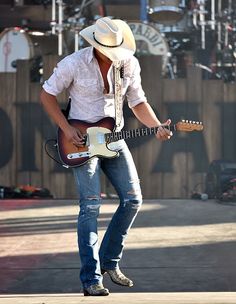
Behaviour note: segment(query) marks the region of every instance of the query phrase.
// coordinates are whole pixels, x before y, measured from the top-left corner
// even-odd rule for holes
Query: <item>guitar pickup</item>
[[[83,140],[83,144],[84,146],[88,146],[89,144],[89,140],[87,139],[89,139],[88,135],[84,135]]]
[[[105,142],[105,140],[104,133],[100,132],[98,132],[96,136],[97,140],[97,143],[100,144],[104,144]]]
[[[90,152],[86,151],[84,152],[80,152],[67,154],[67,158],[70,159],[74,159],[88,157],[90,156]]]

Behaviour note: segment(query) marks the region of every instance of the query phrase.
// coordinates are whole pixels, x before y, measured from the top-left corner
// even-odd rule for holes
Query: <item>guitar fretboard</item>
[[[117,141],[121,139],[126,139],[139,137],[152,135],[157,133],[159,127],[153,127],[149,128],[141,128],[130,130],[124,130],[116,132],[106,133],[105,136],[106,142],[112,142]],[[176,130],[176,126],[174,125],[170,126],[166,126],[164,127],[171,131],[175,131]]]

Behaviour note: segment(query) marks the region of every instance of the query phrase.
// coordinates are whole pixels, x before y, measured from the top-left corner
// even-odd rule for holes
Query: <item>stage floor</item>
[[[180,200],[176,199],[164,200],[145,200],[141,210],[129,234],[120,267],[135,283],[134,288],[127,288],[114,285],[106,275],[103,283],[111,292],[110,296],[105,298],[107,303],[166,303],[170,304],[185,303],[213,304],[222,303],[236,303],[236,229],[236,203],[221,204],[214,200]],[[98,303],[106,301],[104,297],[100,298],[83,297],[81,293],[82,288],[79,279],[80,264],[77,249],[76,225],[78,209],[77,202],[72,200],[0,200],[0,210],[1,214],[0,227],[0,295],[0,303],[33,303]],[[99,222],[99,237],[101,238],[117,205],[117,200],[103,200]]]
[[[106,303],[119,304],[187,304],[236,304],[236,293],[193,293],[189,292],[187,293],[115,293],[111,294],[107,297],[85,297],[80,294],[60,294],[28,295],[0,296],[0,304],[43,304],[71,304],[86,303],[93,304],[91,303],[102,304]]]

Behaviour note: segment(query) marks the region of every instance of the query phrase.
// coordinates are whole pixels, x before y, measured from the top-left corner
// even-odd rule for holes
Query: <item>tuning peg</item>
[[[185,123],[185,121],[186,120],[182,119],[182,122]]]
[[[191,122],[194,124],[197,122],[193,121]]]

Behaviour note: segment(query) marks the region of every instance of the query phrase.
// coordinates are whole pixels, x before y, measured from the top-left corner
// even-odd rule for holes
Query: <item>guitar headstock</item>
[[[203,130],[203,126],[202,122],[195,121],[183,120],[179,122],[176,125],[176,130],[181,131],[187,132],[196,131],[201,131]]]

